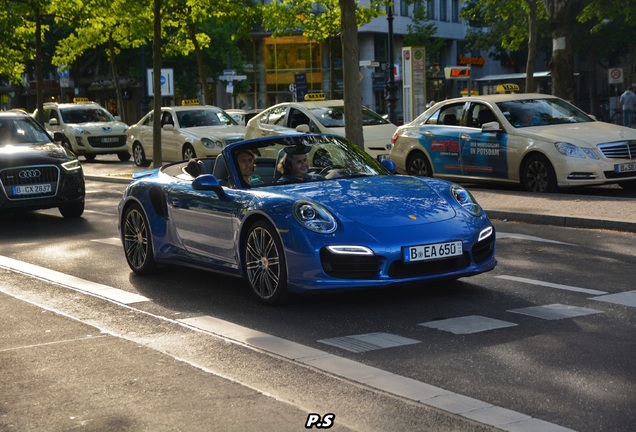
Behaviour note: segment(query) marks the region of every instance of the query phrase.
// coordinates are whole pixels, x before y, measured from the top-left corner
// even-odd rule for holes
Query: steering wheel
[[[317,172],[318,175],[326,176],[329,172],[330,171],[336,169],[342,169],[345,167],[338,165],[328,165]]]

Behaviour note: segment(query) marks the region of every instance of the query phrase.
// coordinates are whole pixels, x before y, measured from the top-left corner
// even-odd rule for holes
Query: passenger
[[[256,156],[252,151],[247,149],[245,150],[239,150],[236,156],[237,162],[238,163],[242,178],[244,183],[249,186],[254,186],[258,184],[262,184],[262,182],[259,175],[254,173],[256,166],[255,164]]]

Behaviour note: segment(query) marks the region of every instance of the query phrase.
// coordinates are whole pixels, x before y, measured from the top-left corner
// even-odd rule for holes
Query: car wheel
[[[432,177],[432,169],[430,164],[427,158],[423,153],[417,151],[410,156],[409,156],[407,164],[407,174],[411,175]]]
[[[183,147],[182,155],[184,160],[189,160],[197,157],[194,149],[191,145],[187,144]]]
[[[622,188],[629,191],[633,191],[636,190],[636,180],[628,180],[630,181],[625,181],[617,183],[622,187]]]
[[[80,217],[83,213],[85,205],[84,201],[80,202],[76,202],[63,205],[58,208],[61,215],[65,218],[76,218]]]
[[[123,238],[125,255],[129,266],[135,273],[142,275],[151,273],[155,271],[157,267],[155,262],[150,228],[146,217],[138,204],[131,204],[126,209],[123,216]]]
[[[122,162],[126,162],[126,161],[130,160],[131,156],[128,152],[119,152],[117,155],[119,160]]]
[[[146,158],[145,153],[142,145],[138,142],[133,143],[133,160],[136,166],[145,167],[149,166],[150,162]]]
[[[522,184],[525,189],[530,192],[545,193],[555,192],[557,189],[556,175],[554,169],[548,159],[542,155],[536,154],[529,157],[524,163],[522,168],[521,177]]]
[[[248,230],[243,250],[243,263],[248,282],[252,291],[260,301],[266,304],[281,304],[288,298],[286,266],[282,243],[274,227],[266,221],[256,221]]]
[[[84,156],[87,161],[90,162],[94,161],[96,159],[96,155],[94,154],[85,154]]]

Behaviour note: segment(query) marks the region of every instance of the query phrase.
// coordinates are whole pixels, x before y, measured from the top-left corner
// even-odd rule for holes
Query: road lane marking
[[[503,408],[466,396],[370,366],[265,333],[209,316],[200,316],[176,321],[209,333],[244,344],[253,348],[274,354],[362,384],[386,392],[471,419],[508,431],[539,430],[549,432],[574,432],[570,429],[531,417],[527,415]]]
[[[530,284],[570,291],[583,293],[588,294],[596,295],[600,295],[609,294],[605,291],[602,291],[590,289],[558,284],[519,277],[507,275],[499,275],[494,277],[497,278]]]
[[[421,343],[420,341],[384,332],[369,333],[317,340],[317,342],[337,347],[351,352],[358,353],[366,352],[374,350],[390,348]]]
[[[574,246],[574,244],[562,242],[554,240],[527,235],[513,233],[497,232],[496,236],[497,240],[508,238],[524,240],[540,242],[551,243],[565,245]]]
[[[560,304],[552,304],[550,305],[536,306],[523,308],[513,309],[506,311],[508,312],[526,315],[546,320],[555,320],[572,318],[594,314],[604,313],[602,311],[593,309],[573,306]]]
[[[491,330],[517,326],[516,323],[509,322],[481,316],[471,315],[473,316],[466,316],[441,320],[437,320],[418,324],[420,326],[450,332],[454,334],[471,334]]]
[[[59,284],[80,291],[115,301],[126,305],[141,302],[149,301],[150,299],[144,296],[86,280],[39,266],[16,260],[4,256],[0,256],[0,267],[34,276],[38,278]]]
[[[614,294],[610,294],[602,296],[589,298],[592,300],[606,302],[625,306],[632,307],[636,307],[636,291],[630,291],[621,293]]]

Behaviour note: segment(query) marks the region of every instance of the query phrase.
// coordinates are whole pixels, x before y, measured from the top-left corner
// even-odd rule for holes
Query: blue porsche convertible
[[[289,296],[312,290],[367,288],[467,277],[491,270],[495,267],[495,230],[485,213],[469,192],[456,184],[432,178],[392,175],[392,161],[378,162],[343,137],[328,135],[294,135],[248,140],[227,146],[219,156],[179,162],[137,174],[126,190],[119,206],[119,228],[128,265],[136,274],[150,274],[163,264],[178,264],[243,277],[259,301],[268,304],[283,303]]]

